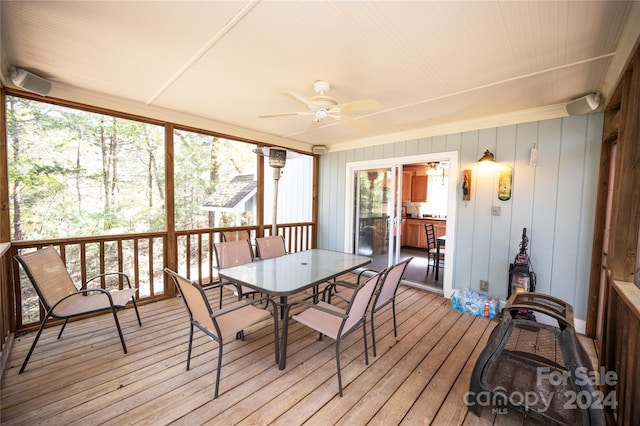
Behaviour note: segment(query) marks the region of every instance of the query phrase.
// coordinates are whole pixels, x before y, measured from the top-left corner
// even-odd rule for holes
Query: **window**
[[[247,226],[256,224],[257,170],[257,156],[253,151],[255,145],[204,134],[180,130],[176,130],[174,134],[175,212],[176,229],[181,230],[208,227],[224,227]]]
[[[12,227],[12,240],[30,240],[122,233],[160,231],[165,229],[164,209],[164,128],[160,126],[51,104],[8,95],[6,105],[10,203]]]

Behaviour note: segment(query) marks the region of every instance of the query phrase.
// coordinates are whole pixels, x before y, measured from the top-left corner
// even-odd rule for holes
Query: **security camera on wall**
[[[593,93],[582,97],[570,102],[565,105],[566,110],[569,115],[580,115],[593,112],[600,108],[602,100],[600,93]]]
[[[33,73],[23,69],[14,67],[11,67],[11,80],[16,86],[28,91],[45,97],[50,91],[52,86],[51,82]]]

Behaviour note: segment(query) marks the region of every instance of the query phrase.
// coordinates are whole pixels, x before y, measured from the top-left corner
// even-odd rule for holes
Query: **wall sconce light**
[[[298,153],[281,148],[273,147],[275,148],[257,148],[252,151],[260,156],[269,157],[269,164],[273,169],[274,191],[273,207],[272,230],[271,235],[277,235],[276,223],[277,215],[278,182],[281,175],[281,169],[285,167],[287,158],[291,159],[301,157]]]
[[[478,161],[479,163],[490,162],[495,162],[495,157],[493,153],[492,153],[487,149],[484,153],[484,154]]]
[[[538,155],[537,154],[537,143],[534,143],[530,151],[530,166],[534,167],[537,166],[537,159]]]

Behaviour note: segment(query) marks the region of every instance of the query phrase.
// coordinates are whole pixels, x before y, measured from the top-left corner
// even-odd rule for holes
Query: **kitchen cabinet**
[[[411,197],[412,202],[427,202],[427,175],[422,175],[420,176],[413,176],[412,180]]]
[[[403,245],[411,247],[419,247],[419,228],[420,220],[406,219],[405,229],[405,233],[403,235]]]
[[[402,202],[412,202],[412,179],[415,174],[415,171],[403,171],[402,181]]]
[[[434,225],[434,230],[437,238],[438,237],[446,234],[446,220],[414,219],[408,218],[403,221],[403,231],[401,243],[404,246],[427,249],[428,246],[424,224],[431,223]]]

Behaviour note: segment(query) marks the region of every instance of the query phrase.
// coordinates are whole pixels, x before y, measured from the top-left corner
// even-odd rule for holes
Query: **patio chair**
[[[320,333],[319,339],[321,340],[323,335],[335,340],[335,353],[337,368],[339,395],[343,397],[340,361],[340,342],[350,333],[355,330],[362,324],[364,347],[365,362],[368,366],[368,350],[366,336],[366,315],[368,306],[381,274],[376,274],[354,289],[353,296],[347,308],[343,309],[322,301],[314,304],[304,300],[299,300],[287,306],[285,314],[289,315],[290,307],[303,304],[309,308],[291,317],[291,318],[308,327],[312,328]],[[286,346],[288,322],[285,321],[283,332]]]
[[[49,318],[65,320],[57,337],[60,338],[69,319],[83,315],[110,311],[113,315],[124,353],[128,353],[117,315],[117,311],[124,309],[128,301],[132,301],[140,327],[141,321],[135,299],[136,288],[132,288],[128,276],[121,272],[114,272],[96,275],[85,282],[78,291],[61,257],[53,247],[46,247],[33,252],[17,255],[13,257],[21,264],[38,295],[41,304],[45,312],[38,331],[19,373],[24,371],[45,326]],[[109,291],[102,288],[87,288],[87,284],[96,279],[110,275],[118,275],[124,278],[126,289]]]
[[[217,264],[220,269],[251,263],[253,259],[252,251],[249,240],[237,240],[227,242],[215,243],[214,248]],[[257,294],[258,292],[248,287],[225,280],[221,280],[222,286],[217,285],[206,286],[205,289],[216,287],[220,287],[220,293],[219,308],[222,308],[223,287],[233,291],[240,301],[244,296]]]
[[[224,342],[239,335],[244,339],[244,329],[272,317],[274,322],[275,363],[279,362],[278,331],[277,309],[274,302],[268,298],[240,301],[233,304],[218,312],[213,312],[203,289],[197,284],[165,267],[165,272],[172,278],[179,292],[183,299],[190,318],[190,328],[188,352],[186,370],[190,370],[190,362],[193,343],[194,326],[218,343],[218,359],[214,399],[218,397]],[[264,301],[271,304],[273,308],[271,311],[253,306]]]
[[[370,318],[372,334],[373,355],[377,357],[376,347],[374,318],[376,313],[384,307],[391,303],[392,311],[394,337],[397,337],[397,327],[395,303],[396,293],[405,270],[407,266],[414,257],[410,257],[384,270],[380,280],[381,282],[376,291],[370,311]],[[338,281],[332,284],[333,289],[333,294],[348,302],[351,298],[357,286],[346,282]],[[358,277],[358,285],[359,283],[363,273],[361,272]]]
[[[286,249],[284,238],[279,235],[277,236],[273,236],[256,238],[257,256],[261,259],[268,259],[285,255],[287,254]]]
[[[225,231],[221,232],[222,242],[229,242],[234,241],[245,240],[250,241],[250,230],[236,230],[234,231]]]

